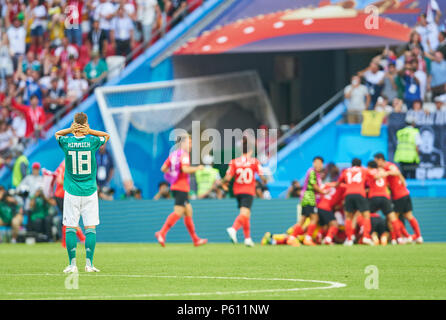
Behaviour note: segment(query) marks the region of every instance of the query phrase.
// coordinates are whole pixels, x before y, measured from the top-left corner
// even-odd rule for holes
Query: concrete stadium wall
[[[98,227],[97,238],[99,242],[155,242],[154,233],[161,228],[166,218],[173,210],[173,200],[161,200],[157,201],[149,200],[122,200],[110,202],[100,201],[100,223]],[[226,228],[231,226],[238,213],[235,199],[227,199],[223,200],[199,200],[191,201],[194,211],[194,218],[197,234],[201,237],[208,238],[210,242],[228,242]],[[252,237],[255,242],[259,242],[265,232],[282,233],[297,221],[297,200],[274,199],[272,200],[255,200],[252,210],[252,217],[251,221]],[[446,216],[445,212],[446,198],[415,198],[414,203],[414,213],[419,221],[425,241],[446,241]],[[179,220],[166,237],[167,242],[190,242],[190,238],[182,220]],[[243,232],[239,230],[238,237],[239,241],[243,241]],[[411,231],[408,223],[407,228]]]

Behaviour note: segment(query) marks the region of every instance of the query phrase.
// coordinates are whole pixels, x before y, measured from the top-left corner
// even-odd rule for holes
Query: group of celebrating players
[[[313,167],[307,171],[301,203],[301,219],[285,234],[272,234],[267,232],[262,240],[262,244],[287,244],[295,246],[301,245],[299,239],[306,245],[327,244],[342,243],[350,247],[354,243],[370,245],[386,245],[390,239],[392,244],[419,243],[423,242],[418,222],[414,216],[411,198],[404,178],[396,165],[386,160],[382,153],[376,153],[372,161],[368,161],[367,168],[363,167],[360,159],[353,159],[351,167],[344,170],[337,182],[323,183],[323,160],[320,156],[313,159]],[[415,234],[410,235],[405,227],[404,219],[408,220]],[[379,211],[383,212],[384,218],[379,215]]]
[[[268,231],[262,240],[261,244],[286,244],[294,246],[323,244],[330,245],[338,242],[351,247],[354,243],[370,245],[386,245],[390,240],[392,244],[419,243],[423,242],[418,223],[412,212],[412,201],[404,178],[396,165],[386,160],[382,153],[376,153],[372,161],[367,164],[367,168],[363,167],[360,159],[353,159],[351,167],[344,170],[337,182],[323,183],[323,160],[320,156],[313,159],[313,165],[307,172],[300,202],[301,212],[298,222],[284,234],[272,234]],[[223,180],[223,187],[227,189],[229,183],[234,177],[233,191],[238,203],[239,213],[232,226],[226,229],[229,237],[233,243],[237,243],[237,231],[242,227],[246,246],[254,246],[250,233],[250,222],[251,208],[255,194],[255,178],[256,174],[265,182],[261,164],[252,154],[248,138],[244,137],[242,143],[242,155],[230,162],[226,175]],[[190,166],[191,139],[187,136],[182,138],[179,147],[183,152],[176,158],[169,156],[161,170],[166,173],[178,170],[178,174],[171,186],[175,200],[174,211],[169,215],[160,231],[155,234],[157,241],[164,247],[167,233],[182,216],[195,246],[199,246],[207,243],[207,239],[202,239],[197,236],[192,218],[192,207],[188,199],[189,185],[189,174],[199,170],[202,166]],[[404,219],[408,220],[414,232],[411,236],[405,228]],[[378,215],[380,210],[385,218]]]

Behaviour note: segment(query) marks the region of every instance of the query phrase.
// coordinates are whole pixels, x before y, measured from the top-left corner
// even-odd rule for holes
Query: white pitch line
[[[286,292],[310,290],[324,290],[344,287],[347,285],[339,282],[317,280],[295,279],[273,278],[259,278],[216,276],[187,276],[165,275],[135,275],[103,274],[95,274],[94,277],[116,277],[139,278],[172,278],[195,279],[233,280],[260,281],[277,281],[300,282],[306,282],[326,284],[329,286],[304,288],[286,288],[268,289],[246,290],[227,291],[205,292],[167,293],[157,293],[139,294],[121,295],[79,296],[51,297],[41,298],[43,299],[60,300],[69,298],[80,299],[105,299],[122,297],[125,298],[140,298],[161,297],[184,296],[222,295],[245,294],[265,293]],[[0,277],[7,276],[68,276],[64,274],[55,274],[43,273],[41,274],[11,274],[7,275],[3,274]],[[7,295],[16,295],[27,294],[25,293],[20,293],[8,292]],[[40,293],[31,293],[35,295]]]

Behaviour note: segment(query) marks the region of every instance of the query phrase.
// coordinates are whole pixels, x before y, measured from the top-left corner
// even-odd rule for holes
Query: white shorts
[[[64,195],[63,216],[63,225],[70,227],[77,227],[79,222],[80,216],[82,216],[84,226],[95,226],[99,224],[99,215],[98,198],[97,191],[89,196],[78,196],[72,195],[65,191]]]

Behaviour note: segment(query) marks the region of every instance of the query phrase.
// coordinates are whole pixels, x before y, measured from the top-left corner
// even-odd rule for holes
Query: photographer
[[[46,198],[44,194],[42,189],[38,189],[33,196],[30,201],[30,221],[31,231],[37,232],[45,235],[47,240],[51,239],[51,235],[52,221],[53,217],[50,213],[51,207],[56,205],[55,199],[50,199]]]
[[[142,198],[141,190],[135,187],[134,187],[128,191],[124,192],[126,193],[122,195],[121,199],[126,200],[141,200]]]
[[[3,186],[0,186],[0,226],[11,226],[12,230],[12,237],[11,242],[15,244],[18,234],[19,230],[23,220],[23,212],[17,201],[13,195],[7,193],[7,192]]]
[[[102,187],[101,186],[98,190],[98,195],[99,199],[103,200],[107,200],[109,201],[114,200],[114,189],[106,186]]]
[[[170,199],[171,197],[168,183],[164,181],[163,181],[159,183],[158,187],[158,191],[156,195],[154,196],[153,200],[166,199]]]

